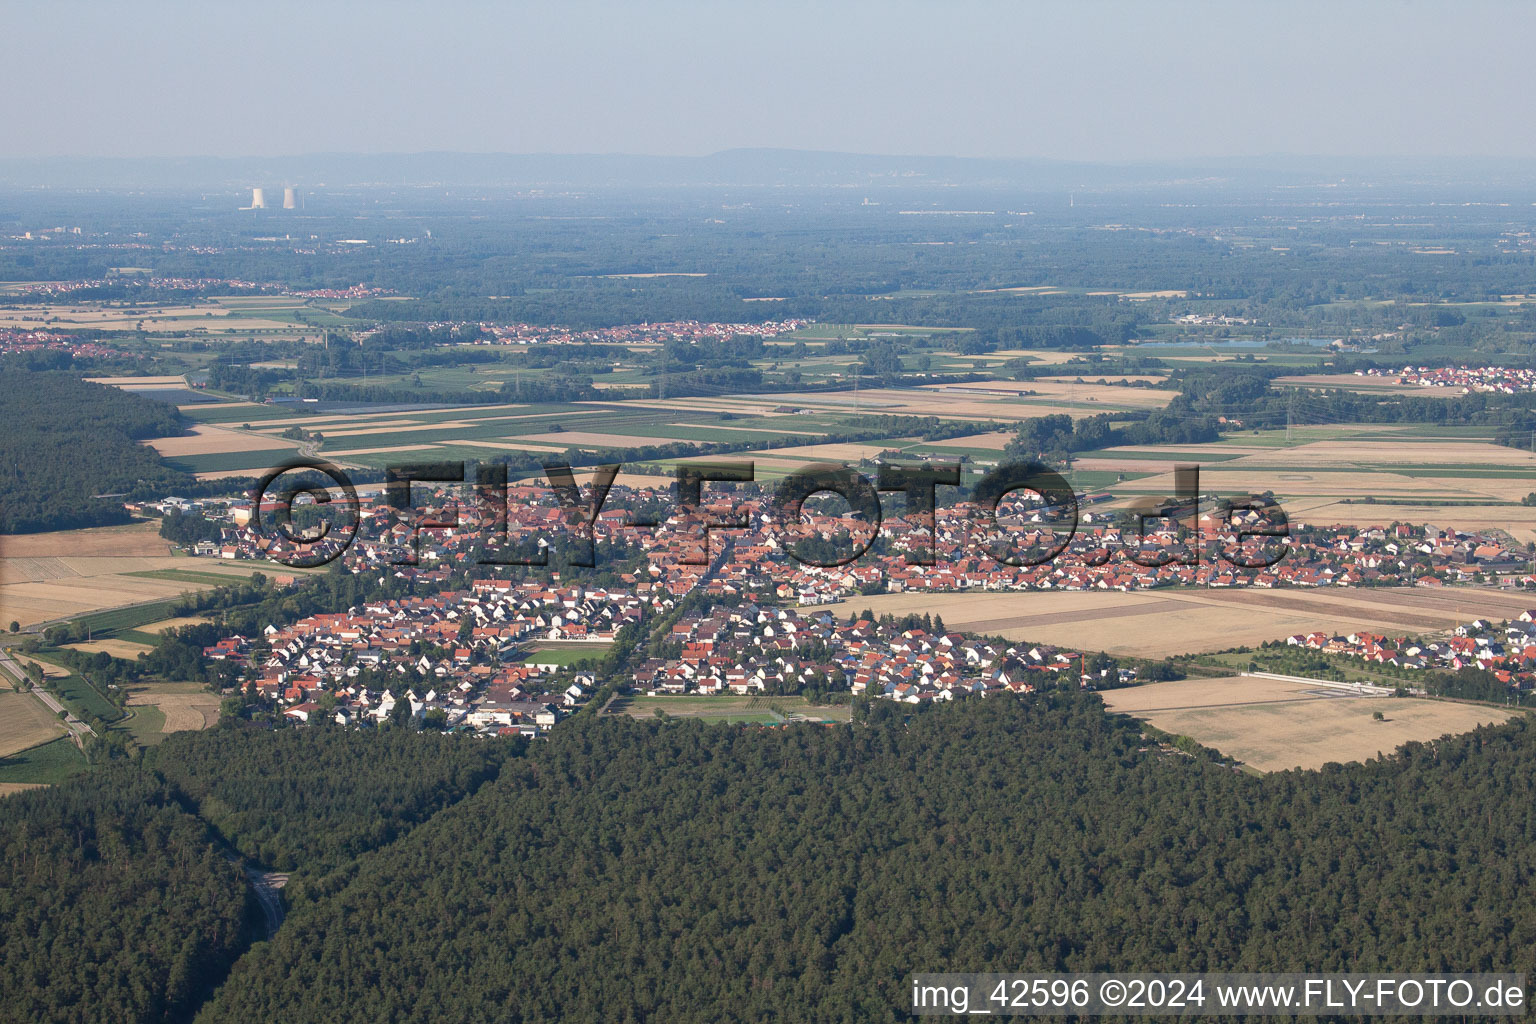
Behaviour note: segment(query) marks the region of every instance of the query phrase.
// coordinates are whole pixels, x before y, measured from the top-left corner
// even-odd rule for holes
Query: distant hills
[[[315,154],[280,157],[101,158],[97,157],[0,158],[0,188],[196,189],[286,184],[307,187],[350,185],[551,188],[767,187],[995,187],[1033,189],[1092,188],[1142,188],[1199,183],[1244,187],[1333,184],[1536,184],[1536,162],[1504,160],[1323,158],[1286,156],[1117,164],[1062,161],[856,154],[760,148],[734,149],[697,157],[608,154],[484,154],[437,152],[406,154]]]

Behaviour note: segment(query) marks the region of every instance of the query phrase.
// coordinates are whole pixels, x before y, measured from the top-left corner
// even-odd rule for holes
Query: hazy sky
[[[0,156],[101,155],[270,155],[318,152],[615,152],[689,155],[748,145],[874,153],[1119,160],[1274,154],[1536,157],[1531,60],[1536,4],[1491,2],[1140,2],[748,4],[744,3],[338,3],[19,2],[0,4],[0,91],[5,97]]]

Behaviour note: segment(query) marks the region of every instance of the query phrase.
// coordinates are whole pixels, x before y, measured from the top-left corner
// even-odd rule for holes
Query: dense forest
[[[128,521],[120,498],[103,498],[103,494],[170,494],[192,478],[162,463],[157,454],[138,441],[182,433],[181,422],[175,407],[107,386],[87,382],[64,372],[33,373],[0,366],[0,419],[6,426],[0,433],[0,532],[27,532],[102,525]]]
[[[1051,694],[911,710],[876,702],[851,726],[765,729],[580,715],[531,748],[384,728],[374,733],[225,726],[210,733],[173,737],[143,761],[0,802],[0,842],[9,870],[0,880],[1,1020],[182,1019],[209,986],[218,989],[196,1014],[200,1022],[439,1020],[904,1020],[906,975],[915,970],[1529,970],[1536,923],[1516,899],[1536,874],[1536,815],[1523,795],[1536,762],[1536,730],[1526,721],[1408,748],[1381,761],[1255,778],[1151,742],[1132,720],[1105,714],[1093,695]],[[287,919],[271,941],[252,945],[237,869],[216,849],[228,841],[231,856],[296,867]]]
[[[0,1022],[178,1021],[187,1017],[248,942],[246,887],[239,870],[219,849],[207,825],[185,809],[169,786],[131,768],[107,769],[71,784],[9,796],[0,802],[0,1008]]]
[[[499,742],[387,729],[368,734],[322,729],[269,731],[233,726],[171,737],[139,765],[119,763],[61,785],[0,799],[0,1010],[2,1022],[186,1021],[254,938],[259,920],[238,861],[265,868],[303,866],[309,879],[395,840],[497,775],[500,765],[522,749],[520,741]],[[303,879],[285,891],[302,901]]]
[[[215,1023],[277,1016],[287,1020],[892,1020],[905,1018],[904,980],[910,970],[1524,970],[1536,922],[1509,902],[1536,870],[1536,815],[1520,794],[1536,760],[1536,732],[1524,723],[1409,749],[1384,762],[1255,778],[1148,746],[1132,723],[1105,716],[1091,696],[936,707],[903,722],[900,709],[883,706],[867,728],[763,730],[605,719],[572,722],[478,794],[314,889],[274,941],[247,955],[198,1020]]]
[[[303,213],[304,235],[287,245],[255,241],[295,226],[283,211],[237,212],[235,195],[212,193],[69,197],[69,215],[87,230],[142,230],[178,243],[137,257],[157,275],[198,279],[231,278],[301,288],[382,287],[410,297],[366,301],[353,311],[363,318],[406,324],[451,320],[556,323],[579,328],[687,318],[728,322],[803,315],[834,323],[886,322],[968,326],[995,332],[1000,343],[1047,347],[1116,340],[1135,319],[1109,290],[1181,289],[1215,312],[1230,309],[1290,328],[1409,327],[1408,337],[1434,327],[1460,348],[1473,348],[1531,334],[1536,311],[1424,310],[1418,303],[1494,301],[1527,291],[1536,253],[1510,240],[1530,231],[1530,188],[1391,180],[1345,187],[1333,183],[1281,191],[1224,177],[1173,184],[1155,174],[1137,187],[1077,193],[1073,207],[1063,186],[947,187],[936,181],[874,184],[865,190],[754,187],[608,188],[568,195],[523,195],[507,189],[336,189],[315,191]],[[118,257],[105,248],[61,246],[0,247],[0,281],[103,280],[102,298],[160,298],[108,282]],[[61,214],[62,190],[14,196],[6,223],[15,228]],[[336,240],[386,233],[410,244],[346,246]],[[1414,251],[1413,242],[1453,245],[1455,252],[1429,261]],[[906,216],[903,211],[990,210],[974,216]],[[699,276],[634,277],[658,272]]]
[[[316,874],[390,842],[496,776],[503,761],[521,749],[521,741],[487,742],[468,737],[390,729],[371,732],[332,730],[281,730],[265,735],[258,730],[226,729],[174,737],[151,752],[146,763],[185,793],[210,824],[237,849],[260,864],[284,871],[300,867]]]

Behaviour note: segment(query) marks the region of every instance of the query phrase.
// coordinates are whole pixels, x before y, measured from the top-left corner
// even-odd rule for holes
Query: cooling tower
[[[288,210],[293,210],[297,208],[298,204],[298,198],[297,189],[290,187],[285,187],[283,195],[283,209]]]
[[[251,209],[264,209],[266,205],[265,200],[264,188],[253,188],[252,192]]]

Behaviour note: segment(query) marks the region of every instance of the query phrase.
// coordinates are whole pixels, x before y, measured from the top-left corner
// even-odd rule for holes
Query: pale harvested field
[[[925,442],[927,446],[936,447],[977,448],[994,449],[1000,451],[1016,437],[1013,433],[1001,431],[962,436],[949,439]]]
[[[568,430],[557,432],[526,435],[519,439],[537,443],[541,442],[569,447],[579,445],[625,448],[678,443],[676,439],[644,436]]]
[[[1088,384],[1106,383],[1110,385],[1124,385],[1136,383],[1158,384],[1164,381],[1164,377],[1150,374],[1136,375],[1102,375],[1088,372],[1078,375],[1060,375],[1037,377],[1034,383],[1076,383],[1080,377]],[[1027,382],[1019,382],[1021,387],[1027,386]]]
[[[125,525],[43,533],[0,536],[0,558],[6,559],[23,557],[119,555],[138,556],[169,555],[170,543],[158,536],[159,520],[150,520]]]
[[[65,728],[47,708],[33,695],[14,692],[8,685],[0,693],[0,757],[4,757],[54,739],[65,733]]]
[[[796,436],[825,436],[824,432],[820,432],[804,430],[781,430],[758,427],[739,427],[722,424],[709,424],[709,429],[733,432],[765,433]],[[667,425],[682,427],[696,427],[700,424],[685,422],[675,422]]]
[[[104,653],[127,660],[136,660],[140,654],[149,653],[153,648],[145,644],[109,638],[104,640],[73,643],[64,646],[74,650],[90,653]]]
[[[47,788],[47,784],[27,783],[0,783],[0,798],[14,794],[34,789]]]
[[[1404,465],[1457,467],[1492,466],[1530,469],[1536,483],[1536,453],[1487,442],[1405,438],[1399,441],[1341,440],[1318,441],[1290,447],[1268,449],[1225,463],[1226,467],[1241,468],[1248,464],[1280,465],[1322,469]]]
[[[1093,455],[1097,457],[1109,457],[1124,456],[1133,458],[1149,453],[1167,453],[1192,456],[1188,462],[1201,462],[1201,456],[1216,457],[1271,452],[1278,449],[1256,445],[1247,445],[1223,443],[1206,444],[1171,444],[1140,446],[1116,446],[1095,451]]]
[[[113,556],[95,556],[22,560],[0,558],[0,572],[15,564],[47,566],[50,574],[43,578],[0,577],[0,624],[15,620],[24,626],[88,612],[172,597],[209,588],[204,584],[126,575],[131,572],[171,569],[193,570],[227,575],[234,581],[255,572],[270,572],[279,567],[262,562],[222,562],[210,559]]]
[[[628,400],[623,402],[624,408],[638,408],[715,413],[726,411],[761,417],[769,417],[788,414],[773,411],[780,406],[806,407],[807,403],[800,401],[805,396],[787,395],[783,396],[725,396],[709,399],[680,399]],[[604,403],[604,409],[560,414],[561,416],[599,413],[611,408],[613,403]],[[591,402],[582,402],[577,404],[599,404]]]
[[[142,310],[129,310],[108,308],[57,306],[24,307],[0,311],[0,329],[34,330],[42,327],[63,328],[95,328],[103,330],[132,330],[142,324],[146,330],[186,330],[202,326],[223,331],[238,329],[294,329],[295,325],[287,322],[246,317],[219,306],[166,306]]]
[[[336,439],[363,435],[401,433],[429,430],[451,430],[481,426],[500,421],[515,421],[533,418],[549,418],[549,414],[530,415],[491,415],[476,417],[462,417],[449,421],[414,420],[398,416],[390,420],[373,423],[359,419],[338,423],[332,426],[318,425],[313,421],[299,421],[310,427],[319,426],[319,431],[329,443]],[[452,438],[441,438],[433,442],[422,442],[416,447],[461,443]],[[561,419],[571,416],[596,414],[599,410],[561,413]],[[260,429],[267,430],[279,421],[265,421]],[[280,433],[283,428],[279,425],[275,431]]]
[[[663,460],[667,463],[712,463],[725,462],[730,463],[751,462],[757,471],[768,470],[778,470],[788,473],[803,470],[814,463],[790,458],[777,458],[772,455],[759,452],[750,452],[714,456],[708,455],[684,457],[673,460]],[[820,461],[836,461],[822,458]]]
[[[429,424],[412,421],[400,420],[394,426],[356,427],[348,424],[345,429],[324,429],[320,431],[327,441],[352,436],[411,432],[429,429],[441,429],[448,430],[468,427],[469,423],[462,421],[437,422]]]
[[[1035,399],[1024,400],[1003,396],[987,397],[980,395],[970,397],[951,392],[889,389],[862,389],[856,394],[851,390],[800,395],[790,400],[779,399],[775,404],[785,404],[822,411],[852,412],[856,407],[861,413],[941,417],[952,420],[1018,420],[1061,414],[1080,418],[1111,410],[1109,404],[1078,400],[1076,405],[1064,403],[1065,396],[1057,396],[1055,400],[1064,404],[1037,404]]]
[[[430,451],[438,446],[431,444],[410,445],[392,446],[334,451],[326,450],[325,455],[333,457],[340,457],[387,453],[415,451]],[[457,442],[466,444],[470,442]]]
[[[1276,387],[1337,388],[1364,394],[1405,395],[1452,398],[1464,394],[1466,389],[1458,387],[1435,388],[1402,383],[1398,377],[1360,376],[1352,374],[1302,374],[1275,378],[1271,383]]]
[[[138,631],[146,633],[159,634],[175,629],[190,625],[196,625],[205,623],[210,620],[203,616],[187,616],[161,620],[156,622],[137,627]]]
[[[966,382],[938,385],[924,385],[923,389],[942,394],[952,394],[962,391],[969,392],[1010,391],[1025,397],[1032,401],[1042,398],[1059,401],[1070,400],[1081,403],[1101,403],[1107,406],[1141,409],[1161,409],[1170,403],[1177,392],[1165,390],[1092,383],[1075,383],[1073,379],[1053,380],[1043,378],[1030,381],[1015,381],[1003,380]],[[1142,378],[1154,381],[1158,378]]]
[[[1229,495],[1272,492],[1284,503],[1296,498],[1363,498],[1368,496],[1413,499],[1460,499],[1477,498],[1516,502],[1533,491],[1532,480],[1513,477],[1411,476],[1395,473],[1337,469],[1316,469],[1300,466],[1293,469],[1245,470],[1233,462],[1200,466],[1200,486],[1203,491]],[[1166,472],[1116,488],[1127,493],[1173,495],[1174,473],[1171,465]]]
[[[292,449],[299,447],[296,442],[205,424],[191,426],[191,435],[157,439],[146,443],[164,457],[190,456],[215,453]]]
[[[260,403],[250,402],[220,402],[215,406],[222,410],[252,408],[264,408]],[[184,412],[214,407],[211,403],[190,403],[177,406],[178,410]]]
[[[1394,523],[1427,524],[1470,531],[1503,531],[1519,543],[1536,542],[1536,507],[1513,505],[1468,505],[1446,506],[1399,504],[1393,505],[1349,503],[1328,499],[1304,499],[1286,502],[1284,507],[1292,520],[1318,524],[1389,527]]]
[[[473,409],[458,417],[462,421],[481,424],[498,421],[512,421],[542,418],[552,418],[552,414],[547,412],[514,414],[505,414],[503,410],[510,408],[526,408],[526,406],[498,406],[494,407],[479,407],[480,415],[473,414]],[[601,408],[591,410],[561,410],[557,417],[562,420],[574,416],[603,414]],[[611,402],[609,408],[613,407]]]
[[[45,662],[17,653],[11,654],[15,661],[24,665],[38,665],[46,678],[64,678],[70,676],[70,671],[64,667],[51,662]]]
[[[865,609],[899,616],[915,612],[939,614],[949,628],[1076,649],[1130,656],[1161,657],[1247,646],[1315,630],[1339,635],[1359,630],[1398,635],[1440,632],[1477,617],[1511,619],[1534,603],[1529,595],[1488,589],[1459,587],[1434,590],[1415,588],[1371,589],[1225,589],[1133,591],[1038,591],[1014,593],[875,594],[824,607],[841,618]]]
[[[389,419],[370,420],[365,418],[358,418],[340,421],[341,430],[320,429],[321,433],[328,437],[377,431],[384,432],[396,429],[423,429],[421,420],[392,415]],[[281,433],[283,427],[274,426],[272,421],[266,421],[252,428],[262,431]],[[444,426],[463,426],[462,421],[442,424]]]
[[[436,417],[454,413],[452,423],[458,425],[496,420],[517,420],[548,417],[549,413],[531,413],[509,414],[509,410],[526,409],[526,404],[444,407],[413,413],[387,413],[387,420],[418,423],[421,429],[435,428],[444,424],[433,420]],[[295,425],[320,427],[322,433],[330,433],[323,428],[328,425],[350,428],[366,425],[386,419],[385,414],[353,412],[261,420],[258,428],[264,430]],[[605,410],[562,411],[559,415],[562,419],[570,416],[598,414]]]
[[[1014,358],[1030,358],[1033,362],[1043,365],[1050,365],[1067,364],[1071,359],[1079,357],[1078,353],[1050,350],[1010,349],[1002,349],[989,354],[988,358],[994,358],[1004,361]]]
[[[835,443],[770,449],[736,457],[756,459],[762,461],[770,461],[776,459],[824,461],[831,462],[855,462],[864,458],[872,458],[887,450],[897,449],[914,442],[914,438],[893,438],[877,443]]]
[[[136,692],[130,695],[127,702],[129,706],[153,705],[163,713],[165,721],[162,732],[194,731],[210,727],[217,723],[220,711],[220,697],[205,691],[193,693],[181,692],[159,692],[152,687],[148,692]]]
[[[1086,294],[1093,296],[1118,296],[1134,300],[1142,300],[1154,298],[1180,298],[1187,297],[1188,293],[1186,290],[1164,290],[1129,292],[1110,291],[1091,291]]]
[[[258,478],[263,472],[255,469],[242,469],[240,470],[206,471],[193,474],[194,478],[198,480],[218,480],[236,478]]]
[[[87,377],[83,379],[89,382],[118,387],[129,387],[137,389],[166,388],[188,388],[188,383],[183,375],[168,375],[166,376],[145,376]]]
[[[146,522],[113,527],[0,537],[0,624],[14,620],[26,626],[45,620],[161,596],[168,597],[192,588],[180,583],[173,588],[161,581],[119,576],[121,572],[186,566],[186,560],[169,558],[170,544],[157,536],[158,523]]]
[[[1138,459],[1131,457],[1105,458],[1091,457],[1074,457],[1072,464],[1074,470],[1083,471],[1104,471],[1130,474],[1161,473],[1168,471],[1170,464],[1167,460],[1157,459]],[[1114,488],[1114,484],[1106,484],[1105,487]],[[1191,458],[1190,462],[1197,461]]]
[[[656,490],[670,488],[675,484],[675,475],[655,475],[621,472],[615,477],[614,485],[640,489]],[[578,470],[573,472],[573,479],[584,489],[590,485],[595,474],[589,470]]]
[[[479,447],[504,451],[511,450],[522,450],[542,452],[564,452],[570,447],[550,444],[539,444],[529,443],[523,438],[517,436],[496,440],[458,440],[443,443],[459,446]]]
[[[1308,684],[1248,677],[1193,679],[1102,692],[1107,708],[1138,717],[1167,732],[1185,735],[1264,772],[1295,768],[1316,769],[1329,762],[1361,761],[1391,752],[1409,741],[1425,741],[1505,721],[1517,713],[1499,708],[1413,698],[1375,698]],[[1374,721],[1373,712],[1384,713],[1386,721]]]

